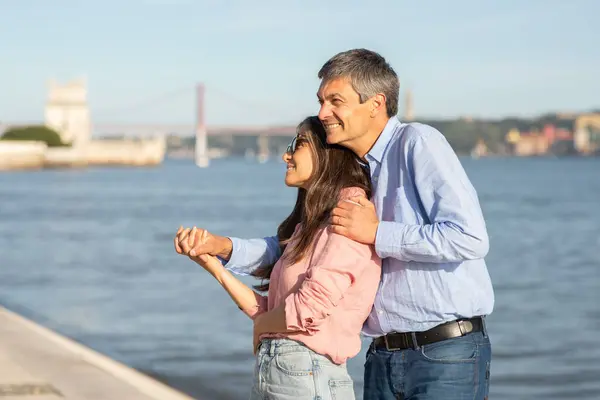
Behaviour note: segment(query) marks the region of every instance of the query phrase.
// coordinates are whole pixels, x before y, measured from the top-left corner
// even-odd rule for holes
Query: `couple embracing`
[[[364,400],[487,399],[489,387],[491,348],[484,318],[492,312],[494,301],[493,289],[484,259],[490,246],[478,197],[457,156],[441,133],[428,125],[398,121],[399,80],[393,69],[381,55],[367,49],[355,49],[336,54],[322,66],[318,74],[321,81],[317,94],[321,106],[318,114],[299,123],[296,136],[282,156],[287,165],[285,184],[298,190],[296,204],[272,238],[244,239],[216,235],[200,228],[180,228],[175,237],[175,248],[211,273],[245,314],[253,320],[256,361],[250,399],[355,399],[353,384],[345,363],[360,352],[361,334],[371,339],[364,367]],[[233,275],[251,275],[261,280],[252,290]]]

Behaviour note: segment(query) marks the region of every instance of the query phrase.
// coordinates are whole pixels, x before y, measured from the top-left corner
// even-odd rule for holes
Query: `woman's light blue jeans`
[[[297,341],[286,339],[264,339],[261,343],[257,356],[254,372],[254,381],[250,400],[312,400],[316,399],[327,400],[354,400],[355,396],[353,386],[353,382],[347,371],[346,364],[338,365],[334,363],[326,357],[316,353]]]

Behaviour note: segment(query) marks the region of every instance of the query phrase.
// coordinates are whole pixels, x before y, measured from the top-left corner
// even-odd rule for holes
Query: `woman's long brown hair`
[[[301,135],[307,140],[313,155],[313,172],[309,181],[309,189],[299,188],[295,205],[291,213],[278,227],[277,233],[282,255],[285,250],[295,229],[297,224],[301,223],[301,228],[298,232],[293,246],[285,256],[289,258],[287,263],[294,264],[306,256],[320,229],[328,224],[331,212],[338,202],[342,189],[349,187],[355,187],[362,188],[370,199],[372,190],[369,174],[365,167],[361,166],[358,157],[350,150],[339,145],[331,145],[326,143],[326,133],[320,120],[315,116],[310,116],[300,123],[297,128],[297,136]],[[262,279],[264,283],[253,286],[260,291],[268,291],[271,273],[275,264],[256,268],[252,275],[257,278]]]

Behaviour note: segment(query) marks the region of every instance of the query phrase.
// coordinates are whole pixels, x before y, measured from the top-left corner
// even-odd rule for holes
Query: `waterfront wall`
[[[83,146],[72,147],[47,147],[45,143],[39,142],[11,141],[0,141],[0,170],[15,170],[49,168],[77,168],[91,166],[108,166],[112,165],[125,166],[154,166],[162,163],[165,155],[166,145],[164,138],[155,138],[140,140],[91,140]]]
[[[0,141],[0,171],[4,170],[23,169],[38,169],[43,168],[47,149],[47,145],[43,142],[31,141]]]
[[[91,141],[87,144],[86,153],[86,158],[88,165],[120,165],[143,166],[152,166],[160,164],[163,162],[166,149],[166,143],[164,138],[160,137],[158,138],[139,140],[111,140]]]

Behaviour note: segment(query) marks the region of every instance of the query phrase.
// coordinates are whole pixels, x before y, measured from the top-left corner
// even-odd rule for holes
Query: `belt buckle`
[[[384,335],[384,342],[387,350],[390,351],[397,351],[402,350],[404,349],[397,347],[399,348],[393,348],[389,346],[388,337],[388,335]]]
[[[466,335],[474,331],[474,327],[473,323],[469,320],[459,320],[457,322],[459,330],[462,336]]]

